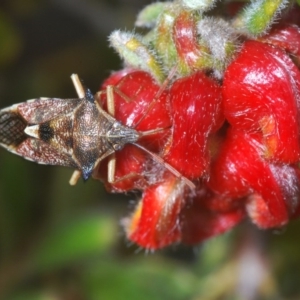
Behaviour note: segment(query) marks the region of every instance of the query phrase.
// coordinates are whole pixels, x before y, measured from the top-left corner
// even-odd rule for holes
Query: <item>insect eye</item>
[[[116,122],[113,124],[113,128],[118,128],[122,126],[120,122]]]
[[[115,151],[117,151],[121,150],[124,146],[120,144],[114,144],[113,147]]]

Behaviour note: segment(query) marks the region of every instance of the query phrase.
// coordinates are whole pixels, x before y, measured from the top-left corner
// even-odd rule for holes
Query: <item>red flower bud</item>
[[[200,177],[207,171],[210,159],[208,149],[208,136],[220,126],[223,120],[221,109],[221,100],[220,87],[213,79],[209,78],[201,72],[197,72],[191,76],[179,79],[173,84],[170,91],[171,109],[171,113],[173,117],[173,122],[171,143],[165,150],[164,159],[185,176],[189,178],[196,178]]]
[[[299,206],[299,185],[298,172],[292,167],[285,165],[276,165],[269,162],[262,158],[263,145],[261,143],[261,137],[257,134],[247,134],[243,132],[235,130],[229,130],[226,140],[222,146],[218,155],[212,165],[210,179],[208,183],[209,187],[218,194],[228,198],[232,198],[232,201],[246,201],[249,215],[258,226],[263,228],[276,227],[284,225]]]
[[[178,220],[179,213],[182,207],[184,198],[184,185],[175,177],[169,173],[166,172],[162,182],[152,185],[144,191],[143,196],[132,216],[124,221],[126,234],[128,239],[147,249],[157,249],[168,245],[175,242],[179,241],[181,236],[180,231],[180,224]]]
[[[113,94],[115,106],[115,118],[123,124],[132,127],[141,132],[154,129],[163,129],[156,133],[144,137],[138,142],[151,151],[158,152],[165,143],[170,133],[171,121],[169,110],[169,104],[167,96],[167,90],[158,95],[160,88],[148,73],[141,71],[136,71],[124,70],[113,74],[103,85],[103,91],[106,91],[106,87],[111,84],[114,84],[114,92]],[[148,177],[149,166],[147,162],[152,159],[142,150],[133,145],[127,145],[120,151],[116,152],[116,159],[117,163],[115,177],[116,182],[111,184],[106,182],[106,189],[120,192],[135,189],[142,189],[149,185],[147,181],[154,182],[153,176]],[[106,162],[103,162],[96,173],[94,171],[94,177],[102,179],[106,181],[107,173]],[[104,109],[107,110],[107,96],[104,92],[99,99]]]
[[[266,44],[254,41],[246,41],[236,60],[229,66],[225,74],[223,87],[224,103],[224,112],[225,116],[232,126],[247,132],[261,132],[266,149],[264,156],[274,161],[278,161],[290,163],[298,161],[300,157],[299,134],[300,130],[299,123],[299,71],[294,65],[288,56],[281,50]]]
[[[298,58],[299,61],[300,57],[300,29],[298,26],[294,25],[283,25],[276,27],[268,34],[260,39],[260,41],[264,42],[269,43],[287,51],[288,52],[292,54]]]

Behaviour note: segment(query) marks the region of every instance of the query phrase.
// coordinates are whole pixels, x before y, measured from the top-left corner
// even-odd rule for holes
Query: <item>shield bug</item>
[[[0,111],[0,145],[10,151],[27,159],[42,164],[68,166],[76,169],[70,180],[70,184],[74,186],[81,175],[85,181],[90,177],[93,171],[104,158],[109,157],[108,168],[108,182],[114,182],[115,162],[114,153],[129,143],[139,147],[176,176],[180,178],[191,188],[195,187],[191,181],[181,175],[177,170],[167,163],[159,156],[138,143],[139,139],[144,136],[154,134],[163,129],[157,129],[142,132],[128,126],[123,125],[114,118],[114,109],[113,86],[106,87],[108,112],[102,109],[89,89],[84,89],[77,75],[73,73],[71,77],[79,98],[71,99],[47,98],[39,98],[13,105]]]

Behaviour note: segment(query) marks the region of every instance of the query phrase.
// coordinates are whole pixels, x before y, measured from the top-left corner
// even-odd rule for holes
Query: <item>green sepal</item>
[[[241,29],[244,33],[253,37],[261,36],[261,35],[265,34],[270,27],[274,22],[279,13],[289,4],[289,0],[256,0],[247,6],[243,12],[234,20],[233,24],[237,29]]]
[[[119,54],[124,60],[126,65],[143,70],[150,73],[157,81],[161,83],[166,78],[161,68],[158,57],[154,50],[149,47],[144,41],[142,36],[134,33],[130,33],[117,30],[111,33],[109,38],[111,45]]]
[[[172,34],[174,23],[177,13],[176,9],[174,9],[174,4],[166,7],[164,12],[161,14],[158,22],[154,32],[155,36],[152,42],[153,47],[160,57],[163,63],[164,69],[169,70],[176,65],[178,61],[178,57],[176,48],[173,39]]]
[[[142,27],[151,28],[155,25],[160,14],[164,11],[165,7],[171,3],[172,2],[156,2],[145,7],[138,15],[135,24],[138,27]]]

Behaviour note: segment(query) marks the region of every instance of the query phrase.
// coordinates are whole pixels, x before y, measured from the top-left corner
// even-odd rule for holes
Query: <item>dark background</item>
[[[100,182],[93,180],[72,187],[67,183],[73,171],[65,168],[38,165],[24,160],[1,149],[0,154],[0,299],[180,299],[300,299],[300,224],[297,220],[280,232],[260,232],[246,222],[232,232],[209,241],[203,245],[195,247],[176,246],[150,254],[126,241],[119,221],[131,211],[138,198],[137,194],[121,195],[108,195]],[[0,106],[4,107],[30,99],[43,96],[48,97],[70,98],[77,97],[69,76],[76,72],[95,93],[102,82],[112,71],[120,69],[122,64],[113,49],[109,48],[107,38],[112,29],[132,30],[137,12],[152,1],[126,0],[59,0],[43,1],[1,0],[0,5]]]

